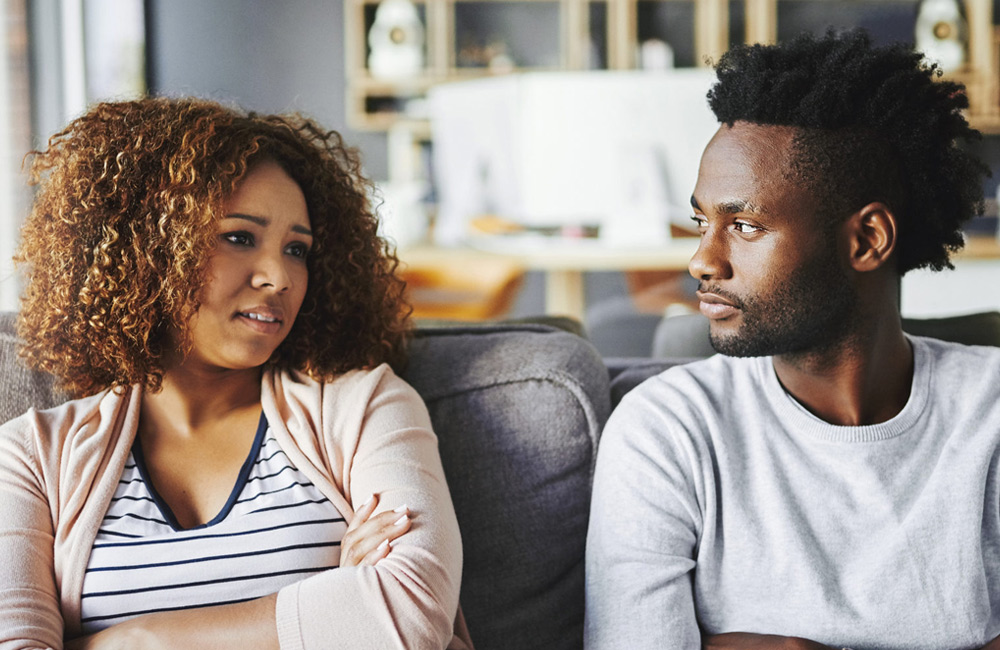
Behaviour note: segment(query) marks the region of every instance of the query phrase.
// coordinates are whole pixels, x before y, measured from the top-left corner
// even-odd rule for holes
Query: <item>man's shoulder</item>
[[[769,362],[769,357],[759,358],[738,358],[715,355],[705,359],[674,366],[644,381],[624,396],[612,415],[617,418],[635,416],[694,418],[698,419],[723,417],[733,404],[745,403],[745,398],[759,394],[761,373]]]
[[[945,376],[967,377],[978,381],[985,373],[1000,372],[1000,347],[962,344],[926,337],[911,336],[910,340],[917,349],[923,351],[931,361],[934,374],[938,378]]]
[[[670,367],[639,385],[636,390],[642,392],[660,392],[671,389],[677,389],[688,391],[695,389],[709,393],[729,392],[737,384],[758,381],[763,364],[769,363],[770,357],[739,358],[717,354],[704,359]]]

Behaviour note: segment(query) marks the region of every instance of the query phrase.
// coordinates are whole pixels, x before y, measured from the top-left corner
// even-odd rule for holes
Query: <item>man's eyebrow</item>
[[[732,200],[720,203],[715,206],[715,211],[722,214],[737,214],[742,213],[763,214],[764,210],[759,206],[748,201],[738,200]],[[699,210],[701,209],[700,205],[692,194],[690,202],[693,208]]]
[[[760,207],[748,201],[740,200],[733,200],[720,203],[716,206],[716,210],[721,213],[727,214],[750,213],[758,213],[762,212]]]
[[[249,221],[261,227],[265,227],[269,224],[269,220],[260,216],[243,214],[244,213],[232,213],[226,215],[226,218],[234,218]],[[300,225],[293,225],[291,229],[294,232],[312,237],[313,233],[310,229]]]

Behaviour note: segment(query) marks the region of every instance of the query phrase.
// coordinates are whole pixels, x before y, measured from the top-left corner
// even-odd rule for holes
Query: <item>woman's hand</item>
[[[982,650],[1000,650],[1000,636],[998,636],[984,646]]]
[[[726,633],[703,638],[703,649],[708,650],[828,650],[827,646],[806,639],[746,633]]]
[[[406,532],[411,527],[411,516],[406,506],[372,516],[378,502],[378,496],[374,495],[358,509],[341,542],[340,568],[361,565],[374,565],[388,554],[392,546],[391,542]]]
[[[94,634],[67,641],[64,646],[65,650],[126,650],[132,648],[152,648],[157,646],[148,643],[156,639],[147,639],[141,640],[136,635],[136,626],[127,622],[106,629]]]

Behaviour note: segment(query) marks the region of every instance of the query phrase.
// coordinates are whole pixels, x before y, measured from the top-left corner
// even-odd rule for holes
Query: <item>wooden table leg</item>
[[[584,314],[585,304],[583,272],[578,270],[547,270],[546,275],[546,290],[545,297],[547,314],[573,317],[582,323]]]

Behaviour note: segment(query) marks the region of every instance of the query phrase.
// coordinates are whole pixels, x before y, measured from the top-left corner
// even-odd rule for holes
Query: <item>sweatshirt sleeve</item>
[[[54,576],[52,515],[31,441],[32,421],[29,413],[0,427],[0,559],[0,650],[62,648],[63,624]]]
[[[282,650],[324,648],[444,648],[452,638],[461,576],[462,551],[458,527],[438,451],[437,439],[432,431],[426,408],[416,391],[390,372],[383,373],[366,406],[354,454],[346,454],[349,491],[355,509],[372,494],[380,494],[379,512],[406,505],[412,514],[412,528],[394,542],[390,554],[374,567],[362,566],[333,569],[280,590],[275,611]]]
[[[694,559],[702,522],[702,509],[696,457],[700,456],[689,436],[679,435],[677,422],[640,387],[627,396],[613,413],[602,436],[595,475],[586,553],[585,648],[591,650],[677,648],[701,648],[701,637],[696,617],[693,593]]]

